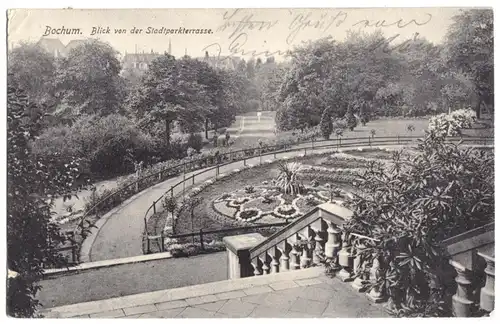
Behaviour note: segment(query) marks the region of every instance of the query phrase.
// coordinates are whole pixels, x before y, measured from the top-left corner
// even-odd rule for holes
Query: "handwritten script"
[[[424,18],[418,18],[405,19],[397,17],[396,18],[375,20],[351,18],[348,12],[343,10],[326,10],[322,11],[302,10],[288,10],[288,16],[281,17],[274,19],[261,19],[255,13],[239,9],[234,9],[223,12],[222,23],[215,29],[216,33],[228,33],[227,41],[223,42],[212,43],[206,46],[202,50],[218,60],[225,60],[236,56],[265,57],[286,55],[288,50],[270,50],[266,39],[272,32],[272,38],[276,40],[278,35],[285,38],[286,45],[291,46],[306,43],[302,34],[307,34],[313,32],[316,38],[332,38],[331,33],[339,28],[356,30],[370,28],[395,28],[402,29],[411,27],[416,28],[428,24],[433,18],[432,14],[426,13]],[[260,42],[262,49],[249,49],[247,44],[251,38]],[[397,34],[378,46],[386,47],[401,35]]]

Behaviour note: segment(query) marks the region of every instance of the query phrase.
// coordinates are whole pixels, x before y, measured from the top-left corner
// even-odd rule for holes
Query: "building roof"
[[[56,38],[41,38],[37,43],[39,46],[52,53],[56,51],[63,52],[65,52],[66,48],[60,40]]]
[[[144,62],[149,63],[159,56],[162,56],[158,53],[126,53],[123,58],[123,61],[127,63],[128,62]]]

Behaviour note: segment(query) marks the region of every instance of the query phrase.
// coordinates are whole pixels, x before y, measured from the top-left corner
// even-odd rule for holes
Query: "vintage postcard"
[[[482,317],[494,314],[495,241],[494,236],[494,157],[493,10],[489,8],[427,8],[137,9],[13,9],[8,11],[7,130],[7,315],[13,317],[80,318],[283,318]]]

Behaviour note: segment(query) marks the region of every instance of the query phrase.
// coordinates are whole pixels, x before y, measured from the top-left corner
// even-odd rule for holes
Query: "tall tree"
[[[117,57],[118,52],[108,44],[97,40],[86,40],[81,44],[70,50],[67,57],[63,58],[58,70],[57,81],[57,85],[63,100],[75,115],[94,113],[100,115],[106,115],[121,111],[124,94],[123,91],[125,83],[119,74],[121,70],[121,65]]]
[[[55,157],[46,157],[42,159],[32,154],[29,142],[35,139],[41,128],[41,115],[33,116],[30,112],[33,108],[26,95],[19,90],[9,86],[7,100],[7,138],[8,142],[7,161],[7,268],[17,273],[17,277],[8,279],[7,298],[7,311],[10,316],[19,317],[33,317],[39,304],[35,297],[40,288],[38,281],[42,278],[44,266],[56,266],[60,267],[66,264],[66,260],[55,249],[65,240],[57,225],[51,221],[51,197],[62,196],[66,197],[79,188],[78,179],[80,172],[79,161],[75,159],[61,161]]]
[[[188,116],[199,118],[202,115],[195,112],[200,109],[205,96],[205,89],[195,80],[195,72],[185,60],[176,61],[174,57],[168,54],[165,54],[152,61],[149,68],[137,90],[130,94],[128,101],[131,109],[140,120],[143,127],[148,128],[153,124],[159,122],[164,123],[165,142],[169,145],[172,125],[173,122],[182,119],[187,120]]]
[[[55,97],[55,89],[56,65],[55,58],[41,47],[36,44],[28,43],[22,43],[8,52],[8,82],[10,86],[14,86],[24,90],[30,101],[36,103],[47,106],[49,108],[53,108],[57,101]]]
[[[493,55],[494,45],[493,22],[493,10],[489,9],[473,9],[464,11],[452,18],[454,22],[449,28],[446,38],[445,48],[447,55],[447,61],[449,68],[457,70],[465,74],[474,85],[475,90],[478,99],[475,108],[477,117],[480,118],[482,104],[493,105],[493,94],[494,90],[493,71]]]

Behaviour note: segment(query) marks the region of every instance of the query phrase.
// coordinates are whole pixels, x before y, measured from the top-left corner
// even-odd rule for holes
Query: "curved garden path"
[[[92,234],[85,241],[82,247],[81,256],[82,262],[97,261],[137,256],[143,254],[142,249],[142,234],[144,223],[144,214],[153,201],[157,199],[173,185],[182,180],[183,175],[170,179],[145,190],[132,197],[100,219],[97,224],[98,229],[93,229]],[[243,167],[243,161],[237,161],[220,167],[220,173],[227,173],[235,169]],[[207,180],[215,177],[215,170],[196,176],[195,181],[195,185],[199,184]],[[304,154],[304,151],[296,151],[276,154],[276,159],[281,159],[285,157],[294,157]],[[259,157],[247,159],[247,164],[259,164]],[[262,161],[269,160],[274,160],[273,155],[263,156]],[[310,147],[311,144],[301,144],[293,147],[298,148]],[[182,186],[178,186],[174,191],[176,195],[182,192]],[[331,151],[333,148],[314,150],[316,152]],[[186,178],[195,173],[201,172],[202,170],[186,173]],[[161,206],[157,206],[157,211],[161,210]],[[399,147],[396,145],[391,145],[391,147]],[[331,143],[337,143],[333,139]]]

